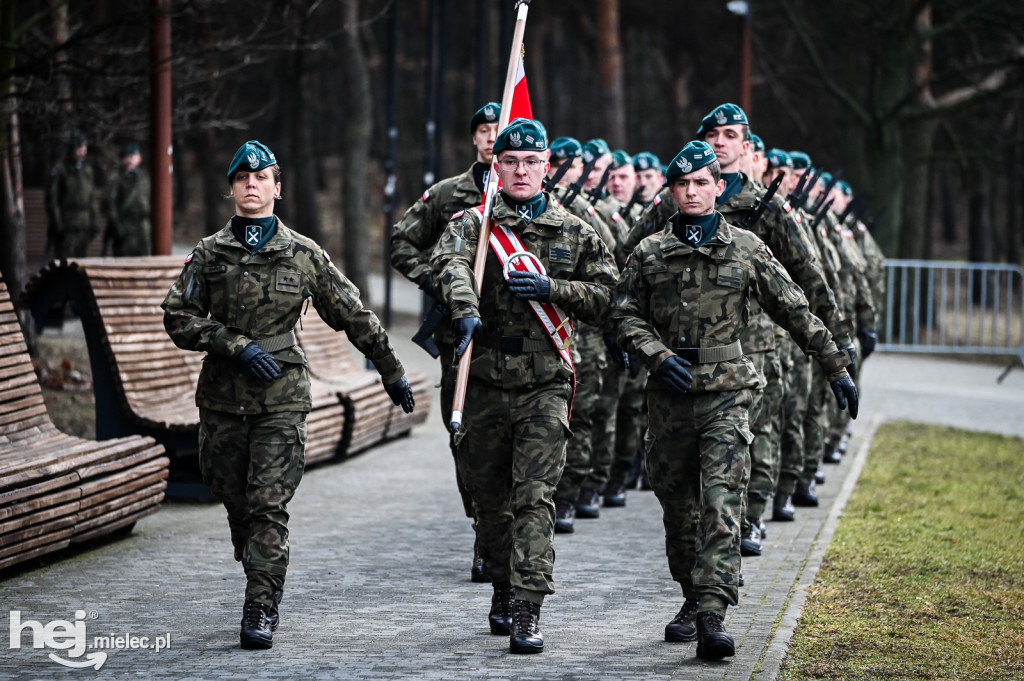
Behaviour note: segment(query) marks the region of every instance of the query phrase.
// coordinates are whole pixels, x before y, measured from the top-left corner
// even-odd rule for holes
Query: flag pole
[[[499,132],[508,126],[519,61],[521,54],[526,21],[530,0],[517,0],[517,15],[502,98],[498,126]],[[484,212],[476,248],[473,274],[478,297],[484,273],[489,245],[493,204],[497,190],[497,159],[495,154],[492,158],[485,194]],[[462,429],[463,413],[474,341],[470,340],[469,344],[460,359],[458,369],[450,422],[451,432],[458,433]]]

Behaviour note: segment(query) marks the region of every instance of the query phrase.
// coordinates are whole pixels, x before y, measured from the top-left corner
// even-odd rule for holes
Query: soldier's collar
[[[277,217],[275,233],[260,249],[256,255],[269,255],[284,251],[286,256],[290,254],[293,241],[289,231],[283,222]],[[235,252],[240,256],[249,254],[248,249],[242,244],[237,241],[233,233],[231,220],[229,220],[223,229],[214,236],[214,243],[225,252]]]
[[[708,252],[711,248],[732,243],[733,237],[731,229],[724,217],[716,211],[715,214],[718,218],[718,223],[715,233],[702,245],[696,248],[678,237],[673,230],[673,226],[677,213],[666,223],[661,240],[661,250],[666,253],[678,250]]]

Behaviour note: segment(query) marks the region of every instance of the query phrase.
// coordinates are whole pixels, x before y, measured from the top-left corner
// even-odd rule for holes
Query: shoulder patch
[[[425,190],[421,198],[424,202],[428,201],[430,197],[430,193],[428,188],[428,190]]]
[[[321,248],[321,252],[328,262],[332,261],[331,260],[330,256],[325,249]]]
[[[593,206],[588,206],[587,213],[589,216],[593,216],[596,212]]]
[[[766,251],[770,256],[774,258],[774,255],[772,251],[769,246],[768,246],[765,242],[764,247]]]
[[[802,218],[799,212],[798,212],[794,214],[794,218],[795,220],[798,224],[802,224]]]
[[[661,203],[661,199],[660,194],[659,194],[654,197],[653,201],[653,205],[658,205]]]
[[[622,219],[620,214],[616,211],[612,216],[613,222],[618,222]]]
[[[465,212],[465,210],[461,210],[454,214],[453,214],[451,219],[454,219],[459,218],[463,216]]]
[[[792,208],[790,202],[787,200],[783,202],[782,206],[786,213],[787,213],[791,212]]]
[[[195,252],[193,249],[186,258],[184,262],[186,264],[190,263],[193,258],[194,258]]]

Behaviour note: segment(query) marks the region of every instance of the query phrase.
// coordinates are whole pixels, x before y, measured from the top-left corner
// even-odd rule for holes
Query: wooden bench
[[[164,498],[169,464],[164,448],[148,437],[133,436],[101,441],[82,439],[60,432],[49,418],[38,380],[5,283],[0,278],[0,569],[120,530],[130,529],[138,519],[155,512]]]
[[[347,436],[349,455],[361,451],[385,439],[392,439],[409,433],[414,426],[423,423],[428,417],[433,390],[430,379],[422,372],[406,369],[406,377],[413,389],[416,405],[413,414],[405,414],[401,407],[394,405],[384,390],[378,372],[361,367],[357,362],[365,361],[361,355],[357,357],[352,346],[343,335],[336,332],[320,318],[312,305],[295,330],[300,345],[306,354],[312,376],[337,389],[349,408],[350,431]]]
[[[81,320],[89,349],[95,396],[97,437],[101,439],[135,433],[153,436],[172,452],[172,493],[187,492],[199,478],[195,453],[198,446],[199,411],[194,396],[204,353],[183,350],[174,345],[163,326],[162,300],[181,271],[183,259],[177,256],[127,258],[89,258],[51,263],[30,280],[26,293],[36,322],[44,323],[54,308],[69,302]],[[343,449],[346,426],[346,407],[333,388],[315,380],[312,386],[313,409],[307,418],[308,436],[305,461],[310,465],[333,459]]]
[[[132,258],[89,258],[49,264],[28,283],[27,294],[36,323],[43,324],[54,308],[71,302],[82,322],[89,348],[96,401],[97,437],[102,439],[132,433],[151,435],[171,451],[173,492],[194,497],[194,484],[199,478],[195,452],[198,441],[198,412],[194,397],[203,354],[177,348],[165,332],[160,304],[183,266],[180,255]],[[324,328],[333,337],[328,345],[346,356],[342,371],[335,370],[327,381],[312,371],[312,411],[308,416],[307,464],[315,464],[360,451],[387,438],[404,434],[419,420],[398,417],[375,372],[356,367],[352,347],[344,337],[327,327],[311,307],[300,325]],[[421,419],[425,419],[429,406],[429,387],[424,376],[412,375]],[[311,360],[323,348],[309,349],[303,346]]]

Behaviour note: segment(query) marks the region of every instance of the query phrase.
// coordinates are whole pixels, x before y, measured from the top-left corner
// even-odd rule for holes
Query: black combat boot
[[[774,497],[773,503],[772,518],[773,521],[795,521],[795,508],[792,503],[791,495],[781,492],[777,492]]]
[[[697,600],[686,599],[679,612],[665,627],[665,642],[691,642],[697,640],[696,617],[699,605]]]
[[[612,478],[606,483],[603,495],[603,505],[607,507],[624,507],[626,504],[626,489],[623,482],[616,478]]]
[[[256,601],[249,600],[244,603],[243,616],[241,623],[240,644],[242,649],[270,649],[273,644],[273,634],[269,617],[270,607]]]
[[[273,597],[273,604],[269,606],[268,615],[268,619],[272,631],[276,631],[278,629],[280,617],[279,616],[279,605],[283,597],[283,591],[279,590],[274,592]]]
[[[697,612],[696,618],[697,648],[696,653],[697,657],[705,659],[719,659],[733,656],[735,652],[735,644],[733,639],[725,630],[723,617],[717,613],[708,611]]]
[[[795,506],[804,507],[818,507],[819,501],[814,491],[814,483],[806,484],[802,482],[798,482],[796,490],[792,496],[792,502]]]
[[[576,517],[589,519],[600,518],[599,496],[597,490],[585,487],[581,489],[578,499],[576,502]]]
[[[491,578],[485,562],[474,547],[474,557],[471,569],[471,581],[477,583],[483,583],[490,582]]]
[[[741,539],[741,556],[760,556],[762,553],[762,545],[759,519],[755,518],[748,518],[749,529],[746,530]]]
[[[543,635],[539,627],[540,605],[532,602],[517,599],[512,602],[510,641],[510,652],[517,654],[529,654],[543,652]]]
[[[556,510],[555,515],[555,526],[554,528],[556,533],[574,533],[574,522],[576,515],[576,509],[575,505],[572,501],[564,499],[556,498],[555,501]]]
[[[842,454],[835,446],[827,445],[821,462],[828,464],[839,464],[842,459]]]
[[[510,635],[512,614],[512,603],[514,596],[514,589],[509,582],[503,583],[494,583],[491,607],[488,617],[490,630],[492,635]]]

